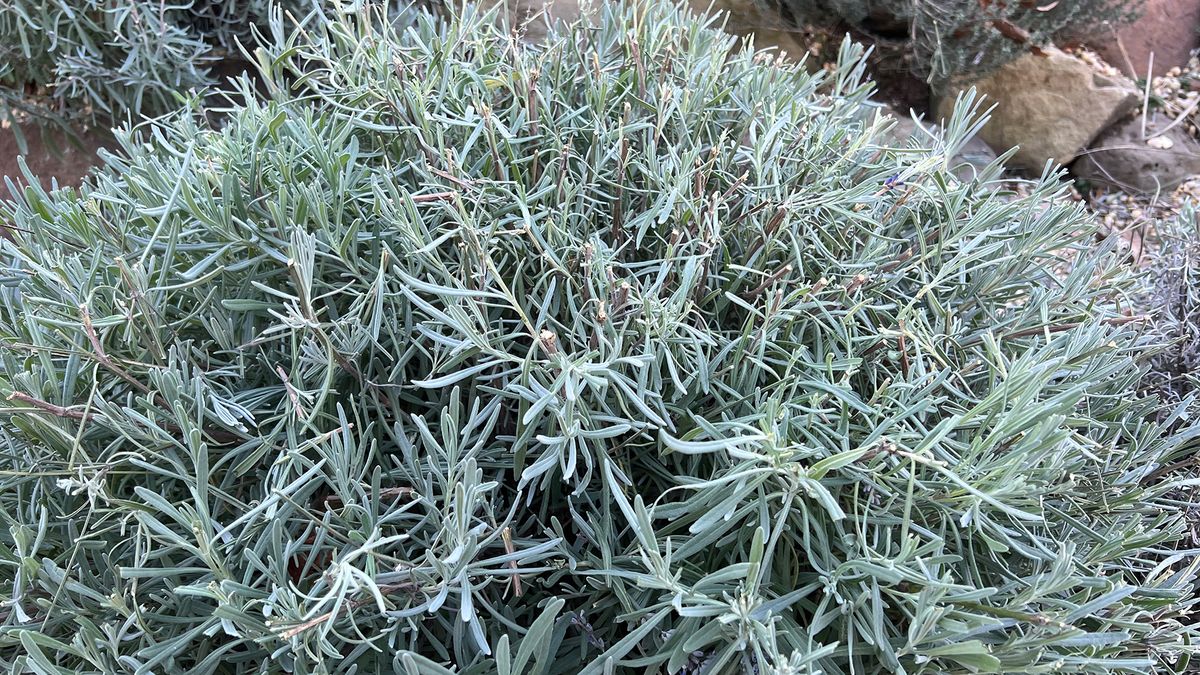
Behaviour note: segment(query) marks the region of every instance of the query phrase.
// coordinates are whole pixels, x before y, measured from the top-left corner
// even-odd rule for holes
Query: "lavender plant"
[[[1188,622],[1196,564],[1175,549],[1186,511],[1155,471],[1197,450],[1189,399],[1171,409],[1140,393],[1147,341],[1123,299],[1134,290],[1116,255],[1092,247],[1093,221],[1049,174],[1020,196],[1002,192],[999,163],[960,183],[949,160],[981,122],[968,95],[941,136],[895,145],[871,105],[858,47],[846,42],[836,69],[814,73],[753,54],[677,7],[634,3],[562,30],[542,46],[524,45],[472,10],[445,24],[424,13],[395,23],[357,12],[294,30],[277,14],[257,59],[269,98],[240,97],[219,129],[186,111],[124,131],[121,151],[80,189],[46,193],[33,181],[0,207],[8,226],[0,307],[0,580],[5,594],[0,658],[11,671],[178,673],[744,673],[1183,672],[1197,637]]]
[[[265,20],[272,3],[268,0],[166,2],[145,0],[112,3],[101,0],[6,0],[0,4],[0,114],[11,120],[31,116],[63,123],[72,120],[99,123],[173,110],[181,104],[181,93],[220,84],[212,69],[224,56],[238,57],[238,41],[249,39],[251,27]],[[301,15],[315,0],[283,1],[282,6]]]
[[[1148,384],[1169,400],[1183,400],[1195,390],[1196,374],[1200,365],[1200,300],[1196,293],[1200,286],[1200,236],[1194,204],[1185,202],[1178,216],[1158,225],[1159,249],[1144,274],[1146,282],[1141,304],[1154,314],[1154,328],[1166,347],[1153,358]]]

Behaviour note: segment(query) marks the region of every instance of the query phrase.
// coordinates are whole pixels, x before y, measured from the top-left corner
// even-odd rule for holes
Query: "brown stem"
[[[744,294],[742,297],[747,300],[752,300],[759,295],[773,284],[792,271],[792,267],[789,263],[770,275],[758,286]]]
[[[537,104],[537,91],[536,86],[540,72],[534,68],[529,75],[526,94],[527,95],[529,120],[532,132],[535,137],[540,135],[540,128]],[[532,181],[535,182],[539,179],[540,173],[540,168],[537,152],[532,155],[531,173]]]
[[[468,179],[461,178],[457,177],[450,173],[430,166],[429,169],[431,173],[450,181],[466,189],[471,189],[475,187],[474,183]]]
[[[1002,336],[1006,339],[1013,339],[1038,335],[1044,332],[1056,333],[1074,329],[1084,325],[1081,321],[1069,323],[1031,328],[1013,332]],[[1144,320],[1149,317],[1143,315],[1121,317],[1106,319],[1101,322],[1106,325],[1117,326]]]
[[[418,195],[411,195],[411,199],[417,203],[440,201],[449,201],[458,193],[451,191],[444,191],[446,192],[441,192]]]
[[[15,391],[7,397],[7,400],[16,400],[27,404],[58,417],[77,419],[91,419],[93,414],[67,408],[44,401],[22,392]]]
[[[132,376],[112,360],[107,354],[92,323],[88,309],[86,304],[80,304],[83,326],[95,353],[96,359],[109,370],[143,393],[150,393],[150,388]]]

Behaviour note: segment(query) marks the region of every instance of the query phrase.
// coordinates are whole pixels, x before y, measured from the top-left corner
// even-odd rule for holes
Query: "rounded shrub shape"
[[[1184,529],[1183,510],[1158,470],[1195,451],[1195,431],[1140,391],[1145,344],[1121,300],[1131,288],[1114,255],[1094,248],[1092,220],[1046,176],[1025,197],[1001,191],[995,165],[967,184],[953,178],[950,157],[975,126],[965,99],[947,134],[923,147],[893,145],[871,102],[856,47],[845,45],[840,66],[814,74],[748,51],[674,7],[634,4],[561,32],[543,47],[525,46],[474,13],[444,25],[423,14],[400,26],[358,15],[313,24],[259,53],[269,101],[241,103],[218,129],[184,113],[123,135],[124,153],[78,192],[27,188],[1,210],[10,227],[0,316],[3,410],[3,659],[42,672],[735,673],[1147,672],[1183,669],[1193,636],[1185,621],[1195,569],[1171,548]]]

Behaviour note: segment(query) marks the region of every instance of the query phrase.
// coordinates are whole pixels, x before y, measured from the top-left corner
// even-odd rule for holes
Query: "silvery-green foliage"
[[[238,42],[250,38],[252,26],[265,21],[273,4],[301,14],[312,7],[315,0],[289,0],[273,3],[268,0],[143,0],[116,2],[105,0],[4,0],[0,5],[0,103],[0,110],[7,118],[18,112],[57,119],[83,118],[87,120],[137,118],[143,114],[157,114],[180,105],[180,93],[219,84],[211,69],[226,54],[238,55]]]
[[[979,125],[967,96],[942,137],[896,146],[871,105],[858,47],[845,43],[837,68],[813,74],[751,53],[675,7],[635,2],[530,47],[472,13],[443,25],[426,14],[390,26],[355,14],[293,31],[278,17],[258,57],[269,100],[241,97],[219,130],[185,112],[121,134],[123,152],[78,192],[24,188],[0,209],[10,228],[0,303],[0,502],[4,607],[0,657],[11,669],[40,672],[729,673],[1167,672],[1184,669],[1196,637],[1187,623],[1195,565],[1175,549],[1185,510],[1154,472],[1196,451],[1195,429],[1140,391],[1146,342],[1124,308],[1131,281],[1107,248],[1092,248],[1092,219],[1047,175],[1022,196],[1003,192],[997,164],[959,183],[948,159]]]
[[[1200,370],[1200,234],[1194,204],[1184,203],[1178,216],[1157,225],[1157,247],[1143,276],[1146,288],[1141,302],[1154,316],[1154,329],[1166,348],[1154,356],[1148,383],[1166,398],[1176,400],[1184,398],[1196,389],[1196,375]]]

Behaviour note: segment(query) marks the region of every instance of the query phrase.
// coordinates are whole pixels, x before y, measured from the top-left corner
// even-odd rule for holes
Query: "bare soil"
[[[79,132],[77,139],[72,139],[62,132],[50,132],[43,134],[36,126],[26,125],[21,128],[27,146],[26,163],[31,173],[37,177],[44,188],[51,189],[55,184],[59,187],[77,187],[90,170],[102,162],[96,154],[99,149],[113,146],[112,136],[105,132],[94,130]],[[0,128],[0,195],[7,197],[8,190],[3,179],[8,178],[18,185],[26,185],[28,181],[18,164],[19,146],[17,136],[12,128]]]

